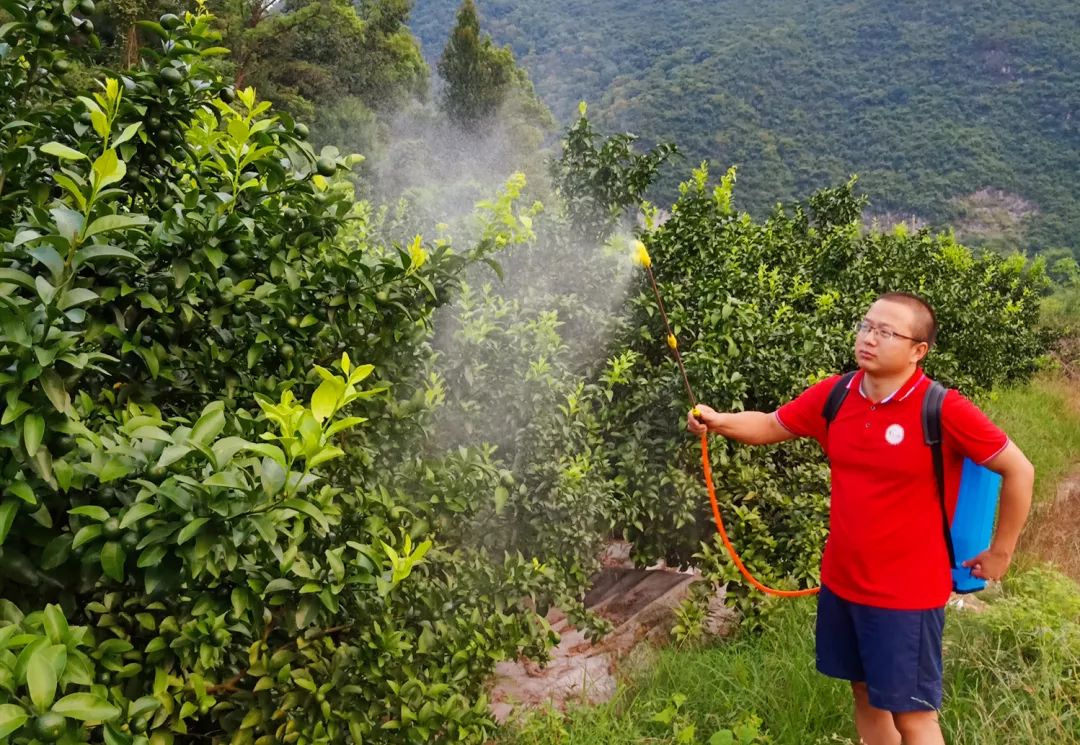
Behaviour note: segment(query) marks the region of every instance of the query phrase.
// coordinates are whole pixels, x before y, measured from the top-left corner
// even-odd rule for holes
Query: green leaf
[[[186,525],[177,536],[176,545],[182,545],[196,535],[199,531],[209,520],[208,518],[196,518]]]
[[[74,149],[52,140],[39,148],[42,152],[59,158],[63,160],[74,160],[87,159],[86,155]]]
[[[264,457],[260,463],[260,474],[261,484],[265,494],[271,497],[275,496],[285,484],[287,474],[284,468],[277,462],[269,457]]]
[[[248,443],[244,449],[253,452],[268,458],[278,465],[284,468],[286,464],[286,459],[284,454],[281,449],[274,445],[267,443]]]
[[[55,604],[47,605],[43,614],[45,629],[50,641],[55,645],[66,643],[69,633],[69,626],[66,618],[63,612],[59,606]]]
[[[157,512],[159,507],[149,502],[140,502],[133,505],[129,508],[120,522],[120,528],[125,529],[142,519]]]
[[[364,417],[346,417],[336,421],[327,428],[326,433],[328,437],[346,429],[349,429],[362,423],[369,421]]]
[[[0,268],[0,283],[17,284],[31,290],[35,288],[35,282],[33,277],[25,272],[16,269],[8,268]]]
[[[218,436],[225,426],[226,422],[223,406],[219,401],[208,406],[193,428],[189,436],[189,441],[203,445],[207,445]]]
[[[102,139],[106,138],[109,134],[110,130],[108,119],[102,111],[92,111],[90,114],[91,123],[94,130],[98,137]]]
[[[129,251],[113,246],[87,246],[77,251],[75,255],[74,266],[77,270],[83,263],[92,262],[101,259],[124,259],[137,261],[141,261],[137,256]]]
[[[156,464],[157,467],[164,468],[178,461],[191,452],[195,448],[186,444],[175,444],[169,446],[164,449]]]
[[[84,721],[110,721],[120,716],[120,710],[101,697],[88,693],[73,693],[61,699],[52,707],[52,711],[73,719]]]
[[[140,554],[137,564],[138,568],[145,568],[151,566],[156,566],[164,557],[166,553],[166,547],[159,544],[148,548]]]
[[[76,549],[88,542],[97,539],[103,532],[103,526],[99,524],[83,526],[75,535],[72,545],[72,549]]]
[[[109,541],[102,547],[100,559],[102,568],[107,576],[118,582],[123,582],[125,575],[124,571],[126,559],[126,554],[120,543],[113,541]]]
[[[44,433],[45,425],[44,419],[40,414],[33,413],[27,415],[23,421],[23,439],[26,450],[29,456],[33,457],[37,452],[41,444]]]
[[[87,205],[86,198],[83,194],[79,184],[69,176],[63,173],[55,173],[53,176],[54,181],[67,191],[76,201],[81,211],[85,213]]]
[[[243,438],[233,436],[224,438],[214,443],[211,449],[214,455],[217,467],[222,468],[230,462],[237,452],[248,447],[251,444]]]
[[[497,486],[494,492],[494,505],[496,514],[501,514],[502,511],[509,497],[509,492],[504,486]]]
[[[147,715],[157,710],[161,705],[160,701],[152,696],[144,696],[131,703],[129,708],[128,717],[134,719]]]
[[[159,23],[147,20],[137,20],[134,25],[147,30],[163,39],[168,39],[170,35]]]
[[[31,487],[26,481],[21,480],[17,480],[10,483],[6,488],[4,493],[16,497],[29,504],[33,505],[37,503],[37,499]]]
[[[94,186],[96,190],[100,190],[109,185],[120,181],[126,173],[126,166],[124,162],[120,161],[115,150],[111,148],[101,154],[94,162],[92,168],[94,175]]]
[[[277,578],[268,583],[263,592],[266,594],[287,590],[294,590],[294,585],[290,580],[283,578]]]
[[[345,455],[344,451],[337,447],[333,446],[325,446],[307,461],[307,465],[309,469],[313,469],[324,463]]]
[[[329,525],[327,519],[321,510],[313,504],[302,499],[292,498],[282,502],[281,507],[295,510],[307,515],[317,521],[324,529],[328,529]]]
[[[54,370],[50,369],[43,372],[39,379],[39,383],[56,410],[61,413],[69,415],[72,413],[71,400],[61,377]]]
[[[20,502],[12,499],[8,499],[0,503],[0,546],[3,545],[10,530],[16,515],[18,511]]]
[[[58,679],[53,663],[53,655],[49,646],[42,646],[31,656],[26,672],[26,679],[31,699],[37,709],[44,711],[50,708],[54,700]]]
[[[59,278],[63,275],[64,269],[64,260],[55,249],[50,245],[39,245],[29,250],[28,254],[36,260],[47,267],[54,278]],[[81,226],[76,226],[76,233],[78,228]]]
[[[51,570],[63,564],[70,555],[73,540],[73,536],[69,533],[65,533],[56,537],[48,543],[43,551],[40,563],[43,570]]]
[[[321,422],[335,413],[344,390],[344,383],[336,378],[324,379],[312,396],[311,403],[311,411],[316,420]]]
[[[143,226],[149,223],[149,219],[143,215],[122,215],[114,214],[100,217],[94,220],[87,228],[82,239],[87,240],[92,236],[111,231],[128,229]]]
[[[13,704],[4,704],[0,706],[0,738],[6,738],[21,728],[29,718],[29,714],[20,706]]]
[[[83,516],[99,522],[103,522],[109,519],[110,513],[104,507],[93,505],[85,505],[68,510],[68,514]]]
[[[142,123],[140,122],[136,122],[127,126],[120,136],[114,141],[114,148],[129,140],[135,135],[140,128]]]
[[[73,242],[83,228],[84,224],[84,216],[80,213],[65,207],[55,207],[48,211],[51,215],[56,223],[59,234],[69,242]]]

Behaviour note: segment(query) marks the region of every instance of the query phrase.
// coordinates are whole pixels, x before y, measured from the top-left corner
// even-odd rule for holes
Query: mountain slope
[[[1066,246],[1080,252],[1080,42],[1080,3],[1040,0],[907,1],[838,0],[672,0],[659,4],[612,0],[566,0],[558,5],[534,0],[480,0],[484,26],[499,43],[510,43],[541,95],[563,121],[571,119],[578,100],[587,100],[602,127],[633,130],[647,141],[674,140],[684,149],[689,163],[665,183],[668,191],[691,164],[707,157],[719,167],[740,164],[737,199],[756,212],[858,173],[875,213],[894,212],[934,223],[951,221],[978,231],[985,240],[1032,249]],[[454,0],[417,0],[411,23],[430,58],[440,53],[457,4]]]

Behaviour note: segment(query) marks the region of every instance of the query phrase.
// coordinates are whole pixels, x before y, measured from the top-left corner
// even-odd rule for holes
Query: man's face
[[[855,344],[855,357],[860,368],[870,374],[886,374],[899,373],[920,361],[926,354],[929,346],[924,342],[917,342],[904,337],[922,338],[918,328],[918,312],[906,304],[888,300],[879,300],[870,307],[863,320],[873,328],[902,335],[886,340],[876,330],[857,334]]]

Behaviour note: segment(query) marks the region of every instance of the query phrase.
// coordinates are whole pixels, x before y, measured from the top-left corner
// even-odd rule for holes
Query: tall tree
[[[487,33],[481,33],[478,13],[474,0],[463,0],[455,25],[437,68],[446,85],[442,100],[442,107],[454,121],[467,128],[474,128],[492,116],[502,104],[518,76],[516,63],[509,47],[497,47]]]

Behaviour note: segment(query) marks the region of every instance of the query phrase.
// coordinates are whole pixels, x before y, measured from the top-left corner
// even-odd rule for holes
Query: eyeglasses
[[[866,335],[873,331],[882,342],[888,342],[897,337],[919,343],[927,341],[926,340],[904,335],[894,331],[877,327],[865,320],[855,323],[855,330],[857,335]]]

